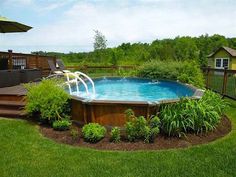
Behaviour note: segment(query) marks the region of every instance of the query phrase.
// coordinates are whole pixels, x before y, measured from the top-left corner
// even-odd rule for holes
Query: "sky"
[[[210,35],[219,34],[229,37],[236,37],[236,9],[236,0],[0,0],[0,15],[31,26],[34,28],[26,33],[4,34],[0,33],[0,51],[4,51],[11,49],[16,52],[29,53],[32,51],[37,51],[74,52],[81,52],[93,50],[94,34],[94,30],[98,30],[105,35],[108,43],[108,47],[113,47],[125,42],[151,42],[156,39],[171,38],[178,36],[198,36],[206,33]]]

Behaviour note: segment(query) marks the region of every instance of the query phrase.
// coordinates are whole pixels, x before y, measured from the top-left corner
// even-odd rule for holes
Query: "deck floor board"
[[[22,84],[20,85],[18,85],[10,87],[6,87],[0,88],[0,95],[26,95],[27,91]]]

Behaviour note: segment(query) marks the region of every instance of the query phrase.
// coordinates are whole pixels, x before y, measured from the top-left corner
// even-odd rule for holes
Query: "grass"
[[[184,176],[209,177],[214,176],[225,177],[236,176],[236,101],[229,100],[231,106],[227,113],[232,122],[233,129],[231,133],[225,137],[208,144],[196,146],[184,149],[153,151],[119,152],[100,151],[91,149],[74,147],[67,145],[59,144],[49,139],[42,137],[37,127],[26,121],[22,120],[13,120],[0,118],[0,177],[22,176],[27,177],[42,176],[47,177],[56,176],[69,177],[78,176],[85,177],[94,176],[98,177],[123,176],[130,177],[149,176],[147,177],[156,176]]]

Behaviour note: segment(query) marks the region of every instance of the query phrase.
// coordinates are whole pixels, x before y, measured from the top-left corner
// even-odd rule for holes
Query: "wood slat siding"
[[[134,112],[136,116],[143,116],[148,117],[151,115],[155,115],[159,109],[159,105],[151,105],[145,102],[134,102],[104,101],[100,101],[84,102],[81,100],[74,97],[73,99],[72,97],[72,119],[81,123],[84,124],[91,122],[95,122],[101,124],[101,125],[112,126],[124,126],[124,125],[127,120],[126,120],[124,112],[128,109],[132,109]]]
[[[8,52],[0,52],[0,59],[4,59],[5,58],[9,59],[9,56],[12,55],[12,58],[15,59],[26,59],[26,69],[34,69],[36,68],[41,70],[42,72],[42,76],[44,77],[49,75],[51,70],[48,64],[48,60],[53,60],[55,64],[56,60],[56,57],[52,56],[45,56],[39,55],[18,53],[14,53],[10,51]],[[11,66],[10,62],[9,64],[9,66]],[[11,61],[7,61],[9,62]]]

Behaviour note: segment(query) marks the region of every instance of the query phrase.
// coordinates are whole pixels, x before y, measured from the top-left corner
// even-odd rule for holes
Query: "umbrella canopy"
[[[32,28],[32,27],[22,24],[0,16],[0,33],[7,33],[22,32],[26,32]]]

